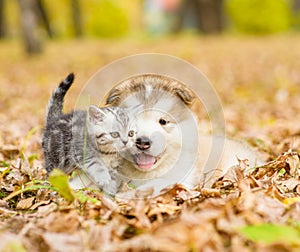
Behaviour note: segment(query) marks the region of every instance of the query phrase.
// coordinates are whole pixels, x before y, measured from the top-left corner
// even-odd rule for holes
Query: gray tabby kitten
[[[117,177],[115,169],[120,165],[119,160],[121,160],[120,152],[126,152],[127,149],[133,146],[135,133],[134,129],[130,129],[129,111],[120,108],[114,107],[99,108],[91,105],[87,111],[76,110],[66,114],[62,112],[64,97],[74,80],[74,75],[72,72],[63,80],[55,90],[52,95],[48,105],[48,111],[46,119],[46,125],[43,137],[42,145],[44,153],[47,173],[49,174],[54,168],[58,168],[69,174],[76,168],[83,170],[88,177],[100,188],[112,193],[116,193],[121,183]]]

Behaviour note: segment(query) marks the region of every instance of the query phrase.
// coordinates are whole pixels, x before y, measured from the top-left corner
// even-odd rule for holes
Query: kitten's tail
[[[49,101],[48,106],[46,120],[46,125],[48,125],[55,118],[61,115],[62,115],[62,111],[63,107],[64,97],[66,93],[71,86],[73,82],[74,78],[74,73],[70,73],[59,85],[54,91]]]

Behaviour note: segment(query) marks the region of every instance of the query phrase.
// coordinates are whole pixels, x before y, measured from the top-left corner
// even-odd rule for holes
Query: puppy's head
[[[168,166],[172,169],[172,162],[175,162],[178,157],[181,150],[182,138],[181,140],[182,131],[181,127],[186,121],[191,119],[192,115],[188,111],[195,101],[195,96],[193,92],[183,84],[173,79],[155,75],[144,75],[133,77],[124,81],[111,90],[105,99],[105,106],[118,106],[128,108],[141,105],[140,110],[135,114],[136,136],[136,143],[132,151],[133,161],[135,168],[143,172],[149,172],[164,166]]]

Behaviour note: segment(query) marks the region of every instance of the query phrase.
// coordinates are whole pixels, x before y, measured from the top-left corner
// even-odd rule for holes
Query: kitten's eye
[[[133,137],[134,135],[134,131],[132,130],[131,129],[128,133],[129,138],[130,137]]]
[[[114,132],[110,133],[113,138],[116,138],[120,136],[118,132]]]
[[[98,139],[101,138],[106,134],[104,133],[96,135],[97,140]]]
[[[166,119],[161,118],[160,120],[159,118],[159,124],[163,126],[167,124],[168,123],[170,122],[165,120]]]

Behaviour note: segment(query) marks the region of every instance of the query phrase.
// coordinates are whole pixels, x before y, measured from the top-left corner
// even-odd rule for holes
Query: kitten
[[[116,193],[121,183],[117,176],[115,169],[120,165],[121,154],[134,145],[135,139],[134,140],[135,133],[134,128],[130,129],[130,112],[126,109],[114,107],[99,108],[95,106],[91,105],[87,111],[76,110],[66,114],[62,112],[64,97],[74,80],[74,74],[72,73],[65,78],[55,90],[52,95],[48,105],[48,111],[46,119],[46,125],[43,137],[42,145],[44,152],[46,169],[48,174],[55,168],[58,168],[69,174],[77,168],[84,172],[87,177],[95,183],[98,187],[111,193]]]

